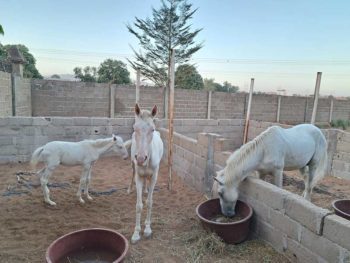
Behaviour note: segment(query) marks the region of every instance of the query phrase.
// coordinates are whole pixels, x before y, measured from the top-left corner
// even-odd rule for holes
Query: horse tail
[[[40,155],[44,149],[44,147],[38,147],[40,148],[36,149],[32,155],[31,161],[30,164],[33,168],[35,168],[37,164],[40,160]]]
[[[315,172],[315,176],[312,181],[311,184],[312,189],[318,182],[320,180],[326,175],[328,163],[327,144],[327,142],[325,138],[322,133],[321,139],[322,138],[318,145],[317,150],[321,156]]]

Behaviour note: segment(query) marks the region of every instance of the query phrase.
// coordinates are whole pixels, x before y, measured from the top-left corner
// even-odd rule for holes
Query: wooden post
[[[210,119],[211,112],[212,96],[212,91],[208,91],[208,102],[207,115],[207,119]]]
[[[317,111],[318,100],[319,96],[320,84],[321,80],[322,72],[317,72],[317,76],[315,88],[314,99],[313,110],[311,120],[311,124],[315,124],[316,117]]]
[[[308,97],[306,97],[305,105],[304,116],[304,123],[308,122],[307,121],[307,115],[309,103],[308,101]]]
[[[334,104],[334,99],[332,95],[330,105],[329,119],[329,123],[333,122],[332,121],[333,110]]]
[[[280,115],[281,101],[281,95],[279,95],[278,98],[277,112],[277,116],[276,121],[278,124],[280,121]]]
[[[113,81],[111,81],[109,82],[110,96],[110,118],[114,118],[115,116],[115,88],[112,84]]]
[[[140,69],[137,70],[136,81],[136,94],[135,99],[136,97],[136,103],[139,103],[140,95],[140,78],[141,76]]]
[[[251,107],[252,98],[253,92],[254,82],[254,78],[252,78],[251,81],[249,97],[247,110],[245,123],[244,134],[243,143],[244,145],[247,141],[248,133],[249,123]]]
[[[173,162],[172,158],[173,138],[173,127],[174,105],[174,97],[175,75],[175,50],[171,48],[171,61],[170,74],[169,89],[168,110],[168,132],[169,130],[168,139],[168,188],[171,192],[172,188],[172,166]]]

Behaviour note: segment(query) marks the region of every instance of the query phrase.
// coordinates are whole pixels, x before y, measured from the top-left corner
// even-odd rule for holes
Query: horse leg
[[[275,185],[279,187],[279,188],[283,188],[283,169],[277,169],[273,172],[274,180]]]
[[[130,194],[132,191],[133,186],[134,182],[135,174],[135,165],[133,161],[132,163],[132,176],[131,181],[127,190],[127,194]]]
[[[56,206],[56,203],[51,200],[50,201],[49,193],[50,193],[49,189],[47,185],[49,176],[51,175],[53,171],[56,167],[57,166],[47,166],[43,172],[40,178],[40,181],[42,189],[44,196],[44,201],[50,205]]]
[[[141,218],[141,214],[143,206],[142,201],[142,194],[143,182],[143,178],[140,178],[136,171],[135,176],[136,188],[137,194],[136,213],[136,223],[134,232],[131,239],[131,242],[134,244],[138,241],[140,240],[141,222],[140,224]]]
[[[90,164],[88,165],[84,165],[83,167],[83,171],[81,177],[79,186],[77,194],[76,194],[80,202],[80,203],[84,204],[85,202],[82,198],[81,194],[82,188],[83,190],[85,185],[86,187],[86,182],[91,165]]]
[[[88,190],[91,178],[91,174],[92,166],[90,166],[90,168],[88,172],[87,181],[86,179],[86,184],[84,192],[86,193],[86,196],[88,200],[92,201],[93,199],[89,194]]]
[[[144,235],[146,237],[150,237],[152,233],[151,226],[150,228],[151,222],[151,214],[153,202],[153,194],[155,185],[157,180],[158,174],[158,169],[160,168],[157,168],[153,173],[152,177],[150,181],[148,192],[148,197],[146,202],[147,210],[147,214],[145,222],[145,226]]]
[[[309,163],[309,171],[304,178],[305,189],[303,193],[303,196],[306,200],[311,201],[312,185],[312,181],[314,177],[315,173],[317,167],[311,163],[310,165]]]

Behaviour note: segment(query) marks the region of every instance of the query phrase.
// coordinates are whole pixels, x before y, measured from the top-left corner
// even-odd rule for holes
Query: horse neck
[[[101,139],[94,141],[93,145],[98,154],[99,155],[100,155],[106,152],[113,147],[113,143],[112,139],[108,138],[109,139]]]
[[[246,144],[241,150],[238,150],[243,152],[237,152],[232,158],[228,160],[228,163],[226,169],[229,175],[235,175],[230,177],[229,181],[236,182],[240,182],[244,180],[252,171],[256,170],[262,158],[262,145],[258,146],[254,145],[250,145]],[[254,147],[253,151],[250,147]],[[246,155],[243,158],[242,155]],[[255,142],[250,142],[253,143]]]

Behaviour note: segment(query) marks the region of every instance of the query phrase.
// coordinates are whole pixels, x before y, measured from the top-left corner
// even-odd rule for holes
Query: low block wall
[[[87,118],[89,117],[69,118],[63,118],[57,117],[53,118],[31,117],[11,117],[7,118],[0,118],[0,163],[15,162],[25,162],[30,160],[31,155],[34,150],[50,141],[58,140],[71,141],[78,141],[86,139],[91,139],[104,138],[109,136],[113,133],[117,134],[125,140],[131,138],[132,130],[133,118],[129,119]]]

